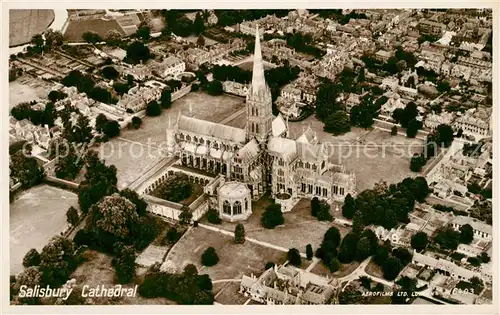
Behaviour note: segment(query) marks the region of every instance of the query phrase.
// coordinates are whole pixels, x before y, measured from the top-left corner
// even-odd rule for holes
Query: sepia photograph
[[[4,200],[7,223],[4,272],[10,280],[9,307],[37,306],[121,306],[232,305],[244,308],[266,304],[270,312],[279,305],[406,305],[416,307],[473,305],[494,306],[498,262],[493,243],[493,99],[493,54],[494,11],[491,7],[455,8],[404,8],[337,8],[333,2],[331,8],[245,9],[79,8],[8,9],[8,40],[1,42],[8,54],[8,101],[3,118],[8,121],[9,204]]]

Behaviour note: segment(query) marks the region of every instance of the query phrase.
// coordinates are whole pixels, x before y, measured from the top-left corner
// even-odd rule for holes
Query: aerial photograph
[[[11,309],[21,305],[238,305],[242,306],[263,305],[403,304],[410,305],[493,305],[494,268],[492,207],[493,171],[493,39],[493,12],[492,8],[270,9],[9,9],[8,105],[9,161],[8,253]]]

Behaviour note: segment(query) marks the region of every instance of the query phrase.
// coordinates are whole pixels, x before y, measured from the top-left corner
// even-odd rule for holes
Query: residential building
[[[476,219],[471,217],[461,216],[457,216],[450,222],[455,230],[459,230],[463,225],[469,224],[473,229],[474,235],[476,238],[480,238],[488,240],[492,240],[493,236],[493,231],[492,226],[485,223]]]

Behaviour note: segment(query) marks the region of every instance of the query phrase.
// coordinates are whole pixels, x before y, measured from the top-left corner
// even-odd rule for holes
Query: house
[[[282,265],[267,269],[258,279],[255,275],[248,276],[244,275],[240,284],[240,288],[239,293],[255,301],[269,305],[296,305],[300,304],[313,305],[328,304],[334,295],[337,289],[337,284],[335,280],[323,277],[301,269],[286,265]]]
[[[174,56],[169,56],[159,63],[155,62],[154,68],[155,70],[162,78],[173,77],[184,72],[186,68],[186,64],[181,60],[178,58]]]
[[[489,117],[485,119],[474,114],[474,112],[467,111],[464,115],[458,117],[453,125],[454,129],[457,130],[462,129],[464,134],[473,136],[479,139],[487,137],[489,134],[490,127],[489,122],[490,121]]]
[[[445,275],[457,280],[463,280],[467,281],[473,277],[483,278],[482,277],[481,273],[457,265],[453,262],[445,259],[440,258],[436,258],[423,254],[416,252],[413,253],[412,262],[415,264],[422,266],[426,266],[436,271],[441,274]]]
[[[425,20],[423,20],[419,21],[418,25],[418,29],[421,33],[426,34],[432,35],[441,36],[444,31],[446,30],[446,26],[445,24],[432,21],[423,19]]]
[[[387,62],[388,60],[392,55],[390,52],[384,50],[380,50],[375,53],[375,59],[376,59],[382,62]]]
[[[472,226],[475,238],[480,238],[488,240],[492,240],[493,235],[492,234],[492,226],[485,223],[474,218],[462,216],[456,216],[451,222],[452,226],[455,230],[459,230],[463,225],[468,224]]]

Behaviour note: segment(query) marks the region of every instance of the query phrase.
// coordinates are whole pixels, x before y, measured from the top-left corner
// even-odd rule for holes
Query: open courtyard
[[[66,218],[66,211],[71,206],[78,208],[78,199],[76,194],[65,190],[46,185],[40,185],[20,193],[18,197],[10,205],[10,274],[14,275],[23,270],[22,261],[24,256],[30,249],[34,248],[40,251],[48,242],[52,237],[60,234],[68,225]]]

